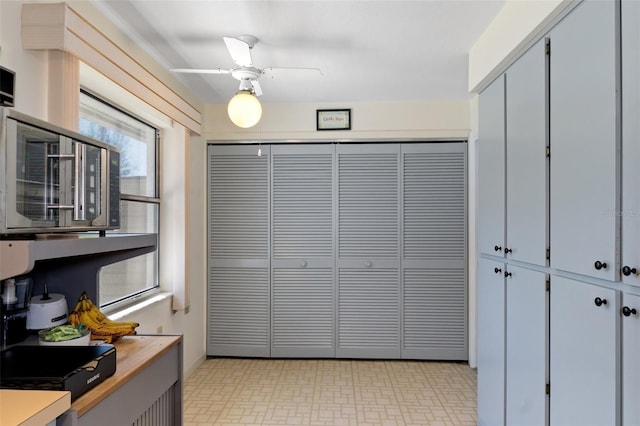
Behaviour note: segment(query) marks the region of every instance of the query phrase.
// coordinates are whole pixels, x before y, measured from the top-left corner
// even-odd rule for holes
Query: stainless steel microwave
[[[26,115],[9,108],[0,108],[0,235],[117,229],[120,225],[119,205],[120,191],[120,152],[118,148]]]

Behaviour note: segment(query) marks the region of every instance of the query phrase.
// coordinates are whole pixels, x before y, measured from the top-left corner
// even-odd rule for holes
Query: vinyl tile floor
[[[216,358],[206,359],[184,383],[184,426],[224,425],[412,425],[427,426],[453,425],[457,426],[476,425],[476,372],[465,363],[424,361],[315,360]]]

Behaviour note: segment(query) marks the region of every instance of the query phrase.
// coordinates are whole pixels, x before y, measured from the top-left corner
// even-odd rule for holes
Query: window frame
[[[161,258],[160,253],[161,205],[161,186],[160,170],[161,164],[161,137],[162,129],[141,118],[95,93],[85,87],[81,87],[78,93],[78,100],[83,95],[87,96],[98,102],[148,126],[155,130],[154,151],[154,156],[153,160],[155,164],[153,180],[154,184],[154,196],[150,196],[122,193],[120,193],[120,202],[125,201],[137,203],[151,204],[157,206],[157,219],[156,230],[157,240],[155,274],[155,279],[153,285],[133,293],[127,296],[119,298],[104,304],[100,302],[100,308],[105,308],[106,311],[114,311],[118,309],[132,304],[144,298],[152,297],[161,292],[160,277],[160,264]],[[98,294],[100,291],[100,271],[97,278]],[[80,121],[80,113],[77,120]]]

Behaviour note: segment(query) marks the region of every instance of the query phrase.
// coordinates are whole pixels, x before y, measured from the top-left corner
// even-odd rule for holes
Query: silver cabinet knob
[[[369,268],[372,267],[372,262],[370,261],[365,261],[365,267]]]
[[[303,261],[300,261],[300,266],[304,268],[305,267],[307,266],[307,262],[305,260],[301,260]]]

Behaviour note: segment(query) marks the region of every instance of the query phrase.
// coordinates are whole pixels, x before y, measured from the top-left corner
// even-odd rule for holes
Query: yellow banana
[[[75,310],[84,315],[88,316],[90,318],[89,322],[94,322],[98,324],[109,324],[119,326],[123,325],[127,325],[133,327],[138,327],[140,323],[134,322],[120,322],[111,320],[99,310],[99,309],[88,297],[84,291],[76,306]]]

